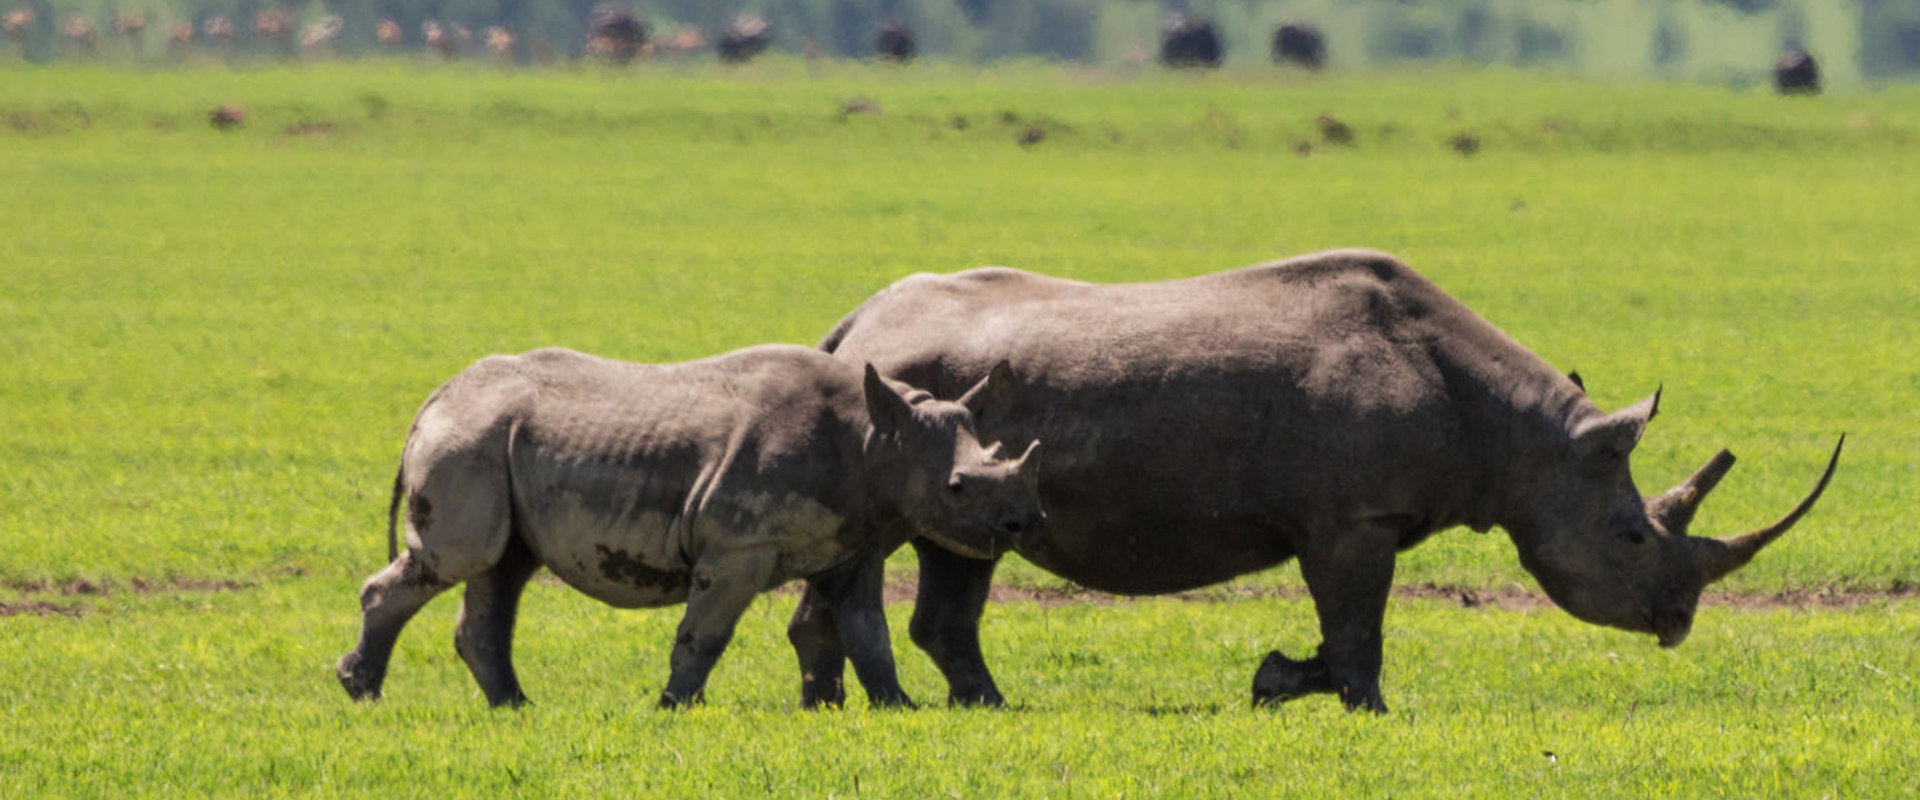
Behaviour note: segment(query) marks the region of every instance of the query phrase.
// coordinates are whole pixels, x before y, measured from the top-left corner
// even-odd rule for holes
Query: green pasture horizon
[[[274,69],[141,72],[92,67],[0,68],[0,674],[0,796],[368,794],[402,784],[432,794],[993,795],[1227,794],[1885,796],[1911,792],[1920,563],[1920,238],[1920,90],[1800,97],[1648,83],[1596,84],[1513,70],[1382,71],[1324,77],[1232,70],[1197,78],[1045,66],[887,68],[775,58],[743,69],[517,72],[374,62]],[[1559,368],[1579,371],[1602,408],[1617,409],[1661,388],[1664,400],[1633,462],[1643,492],[1667,487],[1724,446],[1741,459],[1693,526],[1715,536],[1766,525],[1805,495],[1842,432],[1848,445],[1829,491],[1797,529],[1720,588],[1748,595],[1849,593],[1842,608],[1708,608],[1683,648],[1581,624],[1551,606],[1520,613],[1398,597],[1387,619],[1386,719],[1348,716],[1323,697],[1256,714],[1242,705],[1260,655],[1275,646],[1299,657],[1316,641],[1310,605],[1266,592],[1205,591],[1184,599],[989,606],[983,635],[1012,712],[940,711],[941,680],[905,635],[906,604],[889,606],[903,679],[922,712],[798,714],[794,661],[782,635],[791,595],[758,602],[714,677],[712,706],[679,716],[651,713],[678,609],[618,613],[547,581],[535,584],[522,617],[522,669],[535,709],[489,714],[449,642],[456,599],[437,599],[401,640],[384,704],[351,705],[330,674],[357,624],[356,584],[384,564],[387,494],[410,416],[433,388],[482,355],[559,345],[634,361],[684,361],[766,341],[811,344],[858,302],[903,275],[1000,264],[1097,282],[1171,279],[1334,247],[1373,247],[1399,256]],[[1439,535],[1402,556],[1397,582],[1500,592],[1533,589],[1503,533]],[[1002,582],[1050,589],[1062,582],[1019,562],[1002,565]],[[1241,579],[1240,587],[1298,586],[1292,565]],[[244,126],[218,132],[207,115],[227,103],[245,109]]]

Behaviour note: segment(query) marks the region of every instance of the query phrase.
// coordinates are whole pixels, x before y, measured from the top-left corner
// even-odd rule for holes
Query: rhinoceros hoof
[[[357,701],[375,701],[381,698],[381,686],[384,676],[364,666],[359,651],[347,653],[336,664],[337,676],[341,684],[350,697]]]
[[[684,698],[663,690],[659,699],[658,708],[665,710],[676,710],[705,704],[704,691],[696,692]]]
[[[995,690],[990,690],[983,692],[959,693],[949,693],[948,706],[952,708],[1003,708],[1006,704],[1004,698]]]
[[[1302,661],[1293,660],[1276,650],[1266,656],[1254,677],[1252,693],[1254,707],[1272,706],[1303,696],[1328,690],[1327,673],[1323,662],[1316,658]]]
[[[828,680],[816,680],[812,673],[803,675],[801,707],[807,710],[813,710],[823,708],[843,708],[845,701],[845,688],[840,678]]]

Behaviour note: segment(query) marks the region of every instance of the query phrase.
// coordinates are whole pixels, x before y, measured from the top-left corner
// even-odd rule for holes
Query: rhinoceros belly
[[[648,510],[625,518],[578,507],[553,509],[527,522],[529,544],[543,564],[563,581],[589,596],[621,608],[659,607],[685,602],[691,582],[692,567],[679,551],[674,532],[685,525],[670,514]]]
[[[1048,510],[1065,521],[1055,526],[1050,519],[1044,534],[1022,543],[1016,552],[1037,566],[1089,588],[1124,595],[1155,595],[1203,588],[1276,565],[1293,557],[1294,551],[1284,538],[1262,526],[1229,522],[1183,524],[1177,520],[1151,521],[1144,524],[1079,525],[1066,513]]]
[[[757,551],[772,555],[774,568],[754,588],[760,591],[826,570],[847,558],[858,543],[842,539],[849,533],[842,517],[814,500],[793,494],[717,487],[684,513],[659,510],[652,504],[638,504],[620,493],[583,491],[571,485],[535,487],[544,502],[518,512],[517,526],[542,563],[570,586],[611,605],[627,608],[654,607],[683,603],[695,581],[733,579],[732,556]]]

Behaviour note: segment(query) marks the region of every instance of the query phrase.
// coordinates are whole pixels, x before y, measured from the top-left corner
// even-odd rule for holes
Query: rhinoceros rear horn
[[[1039,463],[1036,457],[1040,449],[1040,441],[1036,439],[1030,443],[1015,464],[1021,478],[1030,487],[1037,489],[1039,472]]]
[[[1803,516],[1809,511],[1827,486],[1836,468],[1845,440],[1844,433],[1838,442],[1825,471],[1810,494],[1788,513],[1770,526],[1738,536],[1725,538],[1699,538],[1693,539],[1698,564],[1705,584],[1711,584],[1746,565],[1763,548],[1786,533]]]
[[[1683,533],[1707,495],[1734,465],[1736,459],[1731,452],[1723,449],[1684,481],[1650,500],[1648,509],[1666,531],[1676,534]]]

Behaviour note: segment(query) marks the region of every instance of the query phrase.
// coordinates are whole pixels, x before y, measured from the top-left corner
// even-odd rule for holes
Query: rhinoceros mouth
[[[1010,538],[1003,543],[996,538],[990,538],[986,548],[964,542],[934,530],[924,525],[916,525],[921,536],[958,555],[969,558],[988,560],[996,559],[1014,545]]]
[[[1678,647],[1690,634],[1691,624],[1676,626],[1661,626],[1655,625],[1651,626],[1657,638],[1660,647],[1664,649],[1672,649]]]

